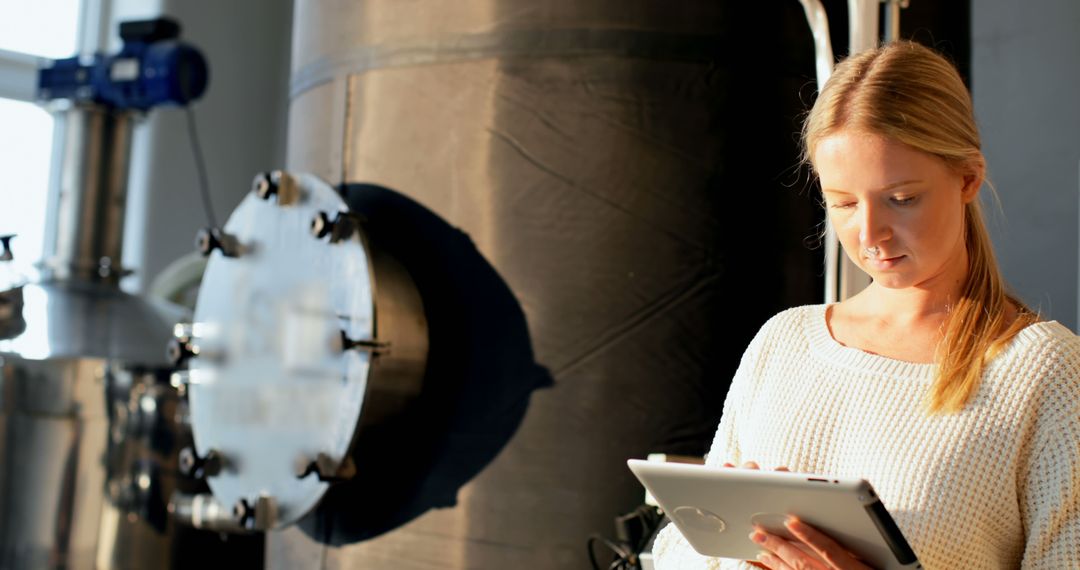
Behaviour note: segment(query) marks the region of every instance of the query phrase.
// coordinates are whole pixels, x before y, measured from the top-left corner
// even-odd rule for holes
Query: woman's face
[[[948,286],[966,275],[967,258],[964,240],[964,206],[975,198],[982,181],[981,173],[964,174],[949,166],[940,158],[880,136],[863,132],[842,130],[819,141],[812,158],[819,176],[829,218],[847,255],[880,285],[892,289],[915,287]]]

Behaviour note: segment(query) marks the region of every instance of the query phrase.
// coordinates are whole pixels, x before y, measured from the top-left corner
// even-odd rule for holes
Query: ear
[[[964,204],[968,204],[977,198],[980,189],[985,179],[985,161],[981,154],[978,157],[965,164],[961,171],[963,183],[961,191],[962,200]]]

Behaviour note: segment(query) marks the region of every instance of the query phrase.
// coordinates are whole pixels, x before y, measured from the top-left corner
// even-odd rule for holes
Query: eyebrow
[[[909,180],[905,180],[892,183],[875,190],[881,192],[912,184],[924,182],[922,180],[914,179]],[[832,189],[823,189],[822,193],[849,193],[843,190]]]

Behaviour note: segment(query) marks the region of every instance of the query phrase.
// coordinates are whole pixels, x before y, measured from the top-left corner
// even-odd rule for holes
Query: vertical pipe
[[[121,273],[120,265],[126,201],[127,176],[134,116],[131,112],[111,110],[103,107],[78,105],[66,110],[63,117],[67,129],[61,162],[60,188],[54,240],[46,240],[52,245],[45,253],[45,279],[59,281],[72,280],[118,284]]]
[[[800,0],[802,5],[814,39],[816,76],[818,91],[823,89],[832,72],[834,59],[829,30],[828,16],[824,7],[819,0]],[[838,239],[830,221],[826,216],[826,228],[824,240],[825,260],[825,303],[834,303],[840,300],[840,289],[838,282],[842,258]]]
[[[884,42],[890,42],[900,38],[900,10],[902,6],[900,1],[894,0],[886,0],[884,10]]]

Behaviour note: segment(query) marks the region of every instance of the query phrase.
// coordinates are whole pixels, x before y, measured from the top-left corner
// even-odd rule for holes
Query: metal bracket
[[[257,174],[252,183],[252,190],[260,199],[269,200],[271,196],[276,196],[278,206],[285,206],[297,203],[301,200],[301,191],[295,179],[286,172],[279,170],[275,170],[270,172]]]
[[[245,249],[234,235],[226,233],[222,228],[202,228],[196,235],[195,244],[197,250],[205,257],[209,256],[215,249],[219,249],[224,256],[235,258],[245,253]]]
[[[273,528],[277,521],[277,507],[274,498],[265,494],[261,494],[253,505],[246,499],[238,500],[233,509],[234,520],[242,528],[264,532]]]
[[[324,453],[319,453],[314,461],[306,457],[298,458],[295,465],[297,478],[302,479],[313,473],[317,474],[319,481],[324,482],[339,482],[353,478],[356,473],[356,467],[351,457],[347,456],[339,462]]]
[[[357,340],[351,339],[347,336],[345,331],[341,331],[340,335],[342,350],[359,350],[366,351],[375,356],[390,353],[391,343],[378,341],[377,339],[363,339]]]
[[[337,243],[351,238],[360,228],[363,221],[361,217],[349,212],[338,212],[335,218],[331,220],[328,213],[321,210],[312,220],[310,230],[313,236],[318,239],[328,236],[330,243]]]

